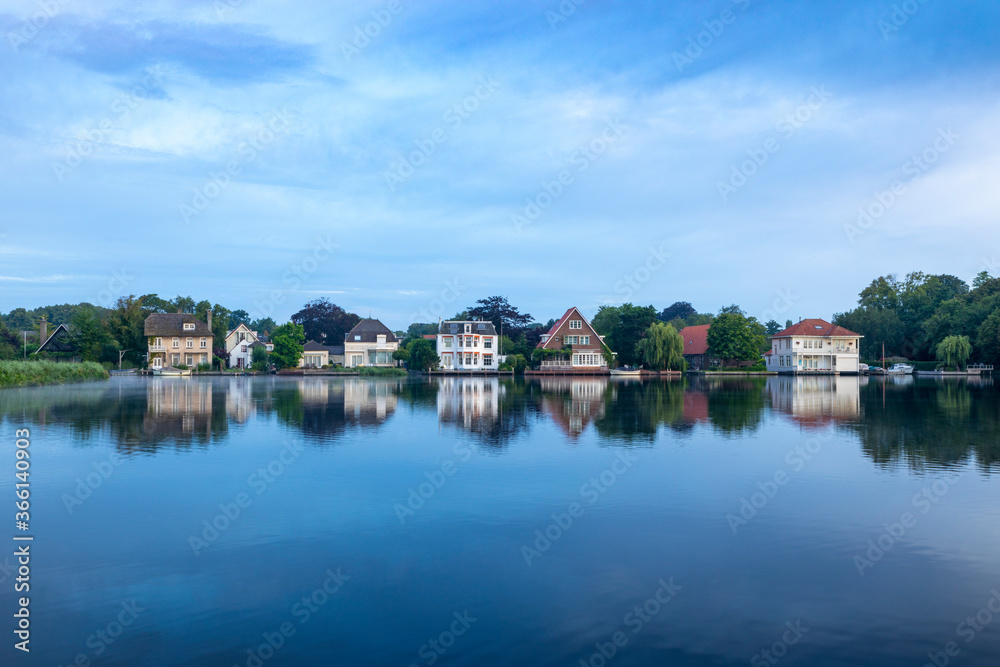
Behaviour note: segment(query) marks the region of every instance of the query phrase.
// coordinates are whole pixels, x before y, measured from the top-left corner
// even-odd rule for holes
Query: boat
[[[193,372],[189,369],[180,369],[168,366],[164,366],[162,367],[155,367],[151,370],[154,376],[190,376]]]
[[[894,363],[886,372],[889,374],[904,374],[908,375],[912,374],[914,370],[914,366],[908,364],[902,363]]]
[[[630,377],[641,377],[641,370],[637,369],[633,369],[628,367],[621,367],[619,368],[611,369],[609,373],[613,376]]]
[[[134,369],[125,369],[121,370],[115,369],[109,370],[109,375],[116,376],[133,375],[137,374],[137,370],[133,368]]]

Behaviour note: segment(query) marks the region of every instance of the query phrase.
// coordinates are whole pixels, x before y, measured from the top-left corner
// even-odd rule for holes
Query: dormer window
[[[183,329],[186,330],[194,330],[195,328],[195,324],[193,323],[184,323],[183,325]]]
[[[361,335],[355,335],[354,338],[355,341],[361,341]]]

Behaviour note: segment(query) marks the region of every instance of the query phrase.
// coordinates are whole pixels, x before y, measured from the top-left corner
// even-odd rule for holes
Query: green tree
[[[427,339],[419,338],[411,341],[408,345],[406,350],[409,355],[409,359],[408,368],[412,370],[429,370],[439,365],[440,360],[436,352],[434,343]]]
[[[242,309],[237,309],[229,312],[228,329],[233,330],[242,323],[250,327],[251,321],[249,313]]]
[[[522,314],[516,307],[512,306],[504,296],[493,296],[477,300],[475,305],[466,309],[467,317],[491,321],[499,334],[502,326],[504,333],[514,336],[523,331],[532,323],[533,319],[530,314]]]
[[[303,326],[289,322],[275,328],[271,335],[271,340],[274,344],[274,348],[271,354],[272,359],[278,368],[291,368],[296,367],[303,355],[305,340]]]
[[[263,344],[254,344],[251,350],[251,365],[252,369],[259,372],[268,370],[270,365],[270,356]]]
[[[278,327],[277,323],[270,317],[255,320],[251,323],[247,323],[251,330],[258,332],[258,335],[269,335],[275,331]]]
[[[746,317],[738,307],[731,306],[724,309],[714,320],[707,333],[707,342],[712,354],[724,360],[755,361],[759,359],[766,342],[764,327],[753,317]]]
[[[938,359],[944,363],[946,367],[953,367],[957,370],[963,370],[972,352],[972,347],[968,338],[969,337],[952,335],[947,337],[938,344],[936,350],[936,355]]]
[[[99,313],[94,307],[80,309],[72,320],[71,335],[71,340],[78,350],[79,355],[83,361],[100,361],[107,358],[115,343],[105,326]],[[113,356],[117,361],[117,353]]]
[[[689,317],[698,313],[689,302],[676,302],[663,310],[657,317],[663,322],[668,323],[676,319],[685,320]]]
[[[684,361],[683,356],[683,341],[680,335],[673,326],[657,321],[650,324],[644,337],[639,341],[638,346],[644,365],[652,370],[683,370]]]
[[[185,313],[195,313],[196,302],[189,296],[185,297],[179,295],[169,302],[170,308],[165,312],[175,312],[179,311]]]
[[[976,347],[980,356],[984,362],[996,365],[1000,365],[1000,309],[997,309],[986,318],[977,330]]]
[[[302,310],[295,313],[291,318],[292,322],[303,326],[307,339],[316,341],[326,345],[336,345],[343,344],[346,334],[362,320],[358,315],[348,312],[328,299],[324,297],[306,303]]]
[[[401,347],[393,352],[392,357],[394,360],[406,362],[410,359],[410,355],[409,351],[405,348]]]
[[[16,334],[8,329],[3,320],[0,318],[0,360],[8,360],[21,359],[24,352],[22,339]]]
[[[148,314],[142,301],[133,294],[126,297],[119,297],[107,317],[107,327],[110,334],[117,342],[120,350],[125,350],[123,361],[128,360],[131,364],[138,365],[144,361],[147,350],[147,339],[144,333],[145,320]]]
[[[654,306],[636,306],[630,303],[619,306],[601,306],[591,323],[597,333],[605,336],[605,343],[612,350],[617,353],[619,362],[630,365],[637,364],[641,358],[637,345],[651,324],[657,320],[658,314]]]
[[[776,320],[771,319],[764,325],[767,335],[771,336],[783,330],[780,324]]]

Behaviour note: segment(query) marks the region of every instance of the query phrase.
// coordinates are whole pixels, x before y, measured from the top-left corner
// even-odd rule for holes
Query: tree
[[[72,320],[71,337],[72,344],[77,348],[79,356],[85,361],[100,361],[108,356],[110,350],[115,344],[95,307],[80,309]],[[117,360],[117,353],[114,358]]]
[[[627,303],[620,306],[602,306],[593,320],[592,325],[597,333],[604,335],[607,346],[618,354],[619,361],[624,364],[631,365],[638,363],[640,356],[637,345],[649,327],[657,318],[657,310],[651,305],[643,307]]]
[[[291,322],[302,325],[307,339],[316,341],[322,344],[334,345],[343,343],[346,334],[362,320],[359,316],[348,312],[324,297],[306,303],[303,309],[292,315]]]
[[[291,323],[287,323],[275,328],[271,335],[271,340],[274,346],[271,356],[277,368],[289,368],[296,367],[303,355],[305,339],[302,325]]]
[[[194,313],[196,304],[194,300],[190,296],[184,297],[179,295],[169,302],[170,308],[167,312],[173,312]]]
[[[147,294],[138,298],[148,313],[158,313],[175,312],[176,309],[172,308],[172,303],[161,298],[156,294]]]
[[[966,363],[972,352],[972,347],[969,341],[968,337],[951,335],[947,337],[939,343],[936,349],[936,353],[937,359],[945,363],[945,367],[955,367],[956,370],[962,370]]]
[[[781,326],[776,320],[771,319],[764,325],[767,335],[771,336],[783,330]]]
[[[3,320],[0,318],[0,360],[6,360],[21,359],[23,355],[23,341],[18,335],[8,329]]]
[[[972,285],[973,289],[977,289],[987,284],[992,278],[989,273],[985,269],[977,274],[973,281]]]
[[[439,365],[440,360],[436,352],[434,343],[427,339],[419,338],[411,340],[406,349],[409,355],[408,368],[412,370],[426,371]]]
[[[894,309],[900,308],[900,292],[901,286],[895,275],[891,274],[876,279],[860,293],[859,302],[860,306],[877,310]]]
[[[255,320],[251,323],[247,323],[251,330],[258,332],[258,335],[268,335],[276,330],[278,326],[276,322],[270,317]]]
[[[726,308],[716,317],[708,330],[707,343],[712,354],[724,360],[753,361],[758,360],[766,343],[764,327],[753,317],[746,317],[738,307],[731,306]]]
[[[269,354],[267,351],[265,346],[261,344],[254,344],[251,349],[251,366],[254,371],[268,371],[270,364]]]
[[[120,350],[125,350],[122,360],[128,360],[131,364],[138,365],[143,363],[147,350],[147,341],[144,331],[145,319],[149,314],[141,298],[136,298],[134,294],[126,297],[119,297],[107,317],[107,327],[110,334],[117,342]]]
[[[684,361],[683,356],[683,341],[680,335],[673,326],[656,320],[648,328],[644,337],[639,341],[638,346],[644,365],[653,370],[683,370]]]
[[[407,339],[421,338],[425,335],[436,334],[438,333],[438,324],[434,323],[411,323],[408,328],[406,334]]]
[[[510,355],[507,355],[505,362],[499,366],[499,370],[511,370],[516,373],[521,374],[527,369],[528,365],[527,358],[522,354],[514,354]]]
[[[498,332],[503,328],[504,332],[513,336],[524,331],[533,322],[532,315],[520,313],[517,308],[509,304],[508,299],[502,296],[492,296],[484,299],[477,300],[476,305],[468,308],[466,312],[468,318],[475,318],[493,323]]]
[[[1000,309],[996,309],[983,322],[978,328],[976,342],[976,347],[979,351],[979,355],[984,362],[1000,365]]]
[[[242,309],[232,310],[229,314],[228,327],[229,330],[233,330],[242,323],[248,326],[251,324],[250,314],[246,311]]]
[[[697,314],[697,312],[689,302],[676,302],[663,310],[658,317],[662,322],[668,323],[676,319],[686,320],[690,316]]]
[[[410,359],[410,355],[409,351],[405,348],[400,347],[392,353],[392,357],[394,360],[406,362]]]

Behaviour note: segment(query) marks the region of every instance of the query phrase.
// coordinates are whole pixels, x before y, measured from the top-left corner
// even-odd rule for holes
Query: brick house
[[[607,349],[602,337],[594,330],[589,322],[576,307],[571,307],[543,336],[535,348],[541,350],[562,350],[570,348],[565,359],[542,359],[540,368],[606,369],[608,365],[603,352]]]

